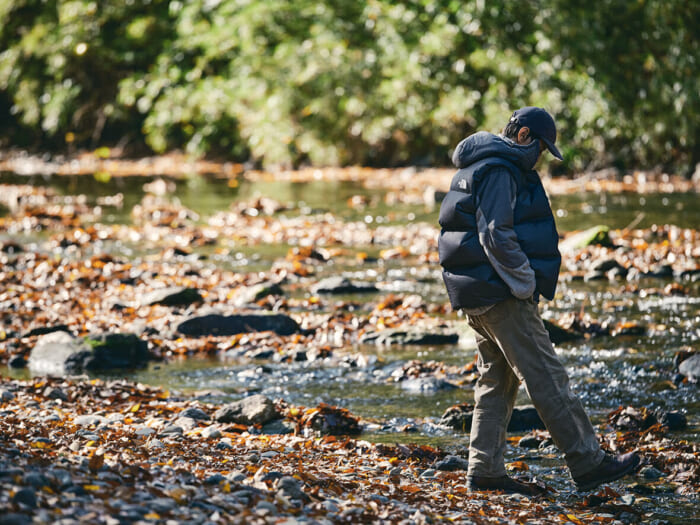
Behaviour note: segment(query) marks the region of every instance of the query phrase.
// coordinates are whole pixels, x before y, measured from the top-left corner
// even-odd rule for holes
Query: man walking
[[[521,381],[557,446],[563,453],[578,490],[589,490],[603,483],[615,480],[633,471],[640,462],[637,454],[611,455],[603,451],[580,401],[570,390],[568,374],[555,353],[537,308],[539,296],[554,298],[561,260],[558,248],[558,235],[549,202],[537,172],[533,169],[542,151],[546,149],[558,159],[563,159],[556,145],[556,128],[553,118],[542,108],[524,107],[514,112],[501,136],[480,132],[465,138],[456,148],[452,160],[459,169],[441,206],[439,252],[445,285],[453,308],[464,312],[476,334],[480,378],[475,388],[475,405],[470,438],[468,486],[471,490],[499,490],[536,496],[541,488],[507,477],[504,461],[506,430]]]

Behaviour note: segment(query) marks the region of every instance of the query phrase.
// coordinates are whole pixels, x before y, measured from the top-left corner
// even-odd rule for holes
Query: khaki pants
[[[470,326],[476,331],[479,379],[475,388],[475,408],[471,428],[468,476],[496,477],[505,475],[504,455],[506,440],[506,428],[511,416],[520,380],[524,383],[527,392],[557,446],[563,453],[572,476],[581,476],[599,465],[604,455],[592,426],[579,399],[570,391],[568,374],[556,355],[538,311],[536,301],[511,298],[495,305],[483,314],[468,316]]]

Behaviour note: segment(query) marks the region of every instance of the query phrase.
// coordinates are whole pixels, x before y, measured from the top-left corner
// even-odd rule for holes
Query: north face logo
[[[462,179],[458,181],[458,187],[461,189],[466,189],[467,185],[467,183],[465,179]]]

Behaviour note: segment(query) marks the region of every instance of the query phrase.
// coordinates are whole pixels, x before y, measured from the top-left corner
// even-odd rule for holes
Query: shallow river
[[[453,450],[468,446],[468,436],[435,426],[445,409],[458,402],[473,402],[472,386],[429,394],[409,393],[390,380],[392,372],[410,359],[439,361],[460,366],[474,359],[474,342],[465,325],[458,345],[426,347],[395,347],[357,346],[340,349],[350,355],[364,355],[358,366],[327,364],[322,359],[311,363],[281,364],[263,361],[245,361],[232,355],[213,359],[194,358],[158,363],[130,375],[130,379],[181,391],[201,393],[207,401],[219,402],[237,399],[254,392],[282,398],[291,403],[312,406],[322,402],[344,407],[372,424],[365,439],[393,442],[423,442]],[[652,293],[625,293],[623,283],[595,282],[560,282],[557,301],[542,305],[543,317],[555,318],[583,307],[595,319],[634,322],[656,327],[642,336],[602,337],[556,347],[571,376],[573,387],[581,397],[595,424],[602,422],[610,411],[622,405],[685,411],[691,427],[675,436],[697,442],[700,419],[700,404],[695,385],[674,385],[673,355],[681,348],[697,348],[700,337],[700,281],[681,283],[692,291],[689,295],[670,296]],[[185,206],[200,213],[202,222],[215,211],[227,209],[232,202],[263,194],[308,213],[330,211],[345,220],[362,220],[373,223],[437,222],[437,206],[386,205],[382,194],[350,183],[244,183],[233,189],[221,181],[197,178],[176,182],[175,196]],[[578,230],[599,224],[621,229],[636,221],[639,229],[662,223],[697,229],[700,225],[700,208],[696,194],[642,195],[578,194],[551,198],[560,231]],[[104,208],[101,222],[128,222],[130,209],[143,198],[144,178],[123,178],[101,183],[87,177],[40,178],[2,174],[0,183],[48,185],[67,195],[86,194],[90,203],[98,198],[123,193],[122,208]],[[354,270],[356,278],[369,273],[378,281],[404,282],[431,303],[446,301],[438,267],[416,274],[415,268],[393,263],[362,267],[363,275]],[[263,270],[288,250],[286,246],[241,247],[239,259],[217,262],[238,271]],[[655,517],[681,523],[693,514],[689,503],[672,498],[656,497],[651,507],[657,506]],[[546,454],[529,462],[532,469],[556,487],[565,489],[562,461]],[[661,290],[670,280],[646,279],[639,287]],[[349,198],[359,195],[366,197],[368,205],[360,210],[347,205]],[[523,455],[523,450],[509,446],[509,461]],[[527,396],[521,388],[518,404],[528,404]],[[351,298],[356,302],[376,300],[373,296]],[[337,266],[325,271],[339,273],[345,269]],[[27,372],[11,372],[18,378]]]

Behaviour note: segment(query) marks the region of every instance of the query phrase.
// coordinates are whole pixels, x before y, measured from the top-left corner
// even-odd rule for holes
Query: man
[[[631,473],[640,461],[636,454],[612,455],[604,453],[580,401],[570,391],[568,375],[556,355],[537,309],[539,296],[554,298],[561,259],[558,249],[558,236],[548,199],[534,166],[545,148],[561,161],[562,157],[556,146],[556,128],[553,118],[542,108],[524,107],[514,112],[501,137],[481,131],[465,139],[457,146],[452,160],[459,169],[441,206],[439,252],[445,285],[453,308],[466,314],[470,325],[476,332],[479,378],[475,390],[475,405],[470,438],[468,486],[471,490],[498,490],[534,495],[541,493],[542,488],[507,477],[504,463],[505,437],[520,382],[524,383],[527,392],[557,446],[563,453],[578,490],[588,490]]]

